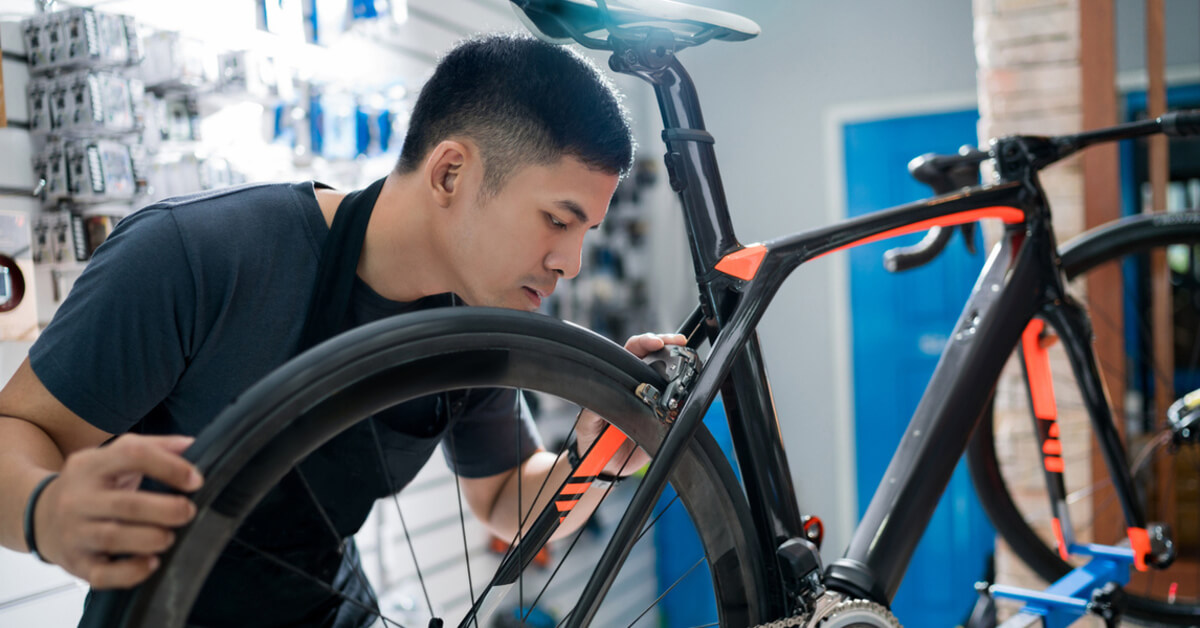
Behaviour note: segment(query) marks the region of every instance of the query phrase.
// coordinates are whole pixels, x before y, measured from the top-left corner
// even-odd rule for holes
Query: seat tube
[[[764,365],[758,335],[754,332],[739,352],[721,389],[731,438],[755,525],[762,555],[766,560],[770,574],[767,585],[773,588],[768,600],[780,600],[782,595],[779,567],[775,559],[782,540],[805,537],[803,524]],[[786,612],[786,608],[778,608],[776,612]]]
[[[663,138],[667,148],[664,160],[670,186],[678,194],[681,201],[697,278],[704,279],[722,257],[741,247],[735,237],[716,157],[713,137],[707,132],[693,81],[669,48],[654,45],[653,40],[617,47],[610,61],[610,66],[617,71],[637,76],[653,85],[664,124]]]

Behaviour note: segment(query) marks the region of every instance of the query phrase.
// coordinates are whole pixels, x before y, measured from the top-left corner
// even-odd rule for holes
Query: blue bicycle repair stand
[[[1025,605],[1018,614],[1002,624],[999,628],[1036,625],[1029,622],[1040,619],[1043,628],[1065,628],[1089,612],[1093,594],[1110,583],[1115,583],[1123,586],[1129,582],[1134,556],[1132,549],[1092,544],[1083,545],[1071,544],[1069,550],[1071,554],[1093,557],[1088,563],[1071,571],[1044,591],[1038,591],[1003,585],[992,585],[988,590],[993,597],[1014,599],[1024,601]]]

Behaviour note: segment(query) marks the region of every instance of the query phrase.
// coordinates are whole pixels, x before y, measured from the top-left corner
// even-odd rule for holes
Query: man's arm
[[[150,494],[135,490],[146,475],[180,490],[195,491],[202,483],[200,475],[180,454],[190,443],[192,438],[125,435],[98,449],[111,435],[89,424],[62,404],[46,389],[26,359],[0,393],[0,545],[25,552],[24,514],[34,486],[54,472],[59,474],[43,491],[35,508],[34,529],[38,550],[42,557],[99,588],[130,586],[145,579],[157,566],[157,555],[174,541],[171,529],[187,523],[194,514],[194,508],[185,497]],[[131,556],[113,561],[116,554]]]

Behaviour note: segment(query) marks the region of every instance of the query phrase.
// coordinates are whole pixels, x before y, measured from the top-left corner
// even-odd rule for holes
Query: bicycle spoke
[[[1149,367],[1153,376],[1152,380],[1155,385],[1165,385],[1171,388],[1173,393],[1173,378],[1154,360],[1146,360],[1145,365]],[[1153,347],[1153,333],[1147,319],[1141,318],[1137,327],[1144,347]],[[1093,313],[1093,320],[1098,315],[1108,324],[1110,329],[1119,333],[1120,328],[1103,312],[1097,311]],[[1165,407],[1162,412],[1166,411]]]
[[[515,551],[519,562],[524,563],[524,556],[521,541],[525,525],[532,514],[535,506],[545,491],[553,471],[546,473],[531,502],[529,511],[518,513],[518,527],[501,559],[502,565],[509,561]],[[472,602],[470,619],[478,622],[478,609],[482,608],[483,600],[487,600],[497,587],[497,578],[501,573],[497,571],[477,597]],[[523,460],[518,462],[518,511],[523,510],[520,506],[523,502],[522,480],[523,475],[520,468]],[[524,568],[518,574],[518,590],[519,604],[524,606],[524,593],[523,588]],[[523,393],[518,389],[513,419],[519,421],[521,414],[520,406]],[[557,454],[550,469],[556,468],[565,453],[565,449]],[[580,421],[581,413],[576,418],[571,430],[572,434]],[[520,459],[520,439],[518,431],[517,451]],[[553,501],[544,508],[553,508]]]
[[[331,534],[337,547],[343,563],[348,561],[346,549],[346,540],[341,537],[325,509],[321,505],[316,495],[299,465],[293,469],[311,503],[319,513],[327,529]],[[368,594],[371,601],[378,609],[380,605],[378,599],[365,574],[362,570],[361,560],[349,565],[355,578]]]
[[[518,539],[516,548],[519,564],[523,566],[518,572],[518,607],[524,606],[524,560],[522,536],[528,518],[536,504],[536,500],[540,493],[540,489],[530,508],[530,513],[526,513],[524,517],[518,515],[517,535]],[[522,490],[524,475],[522,467],[521,436],[519,430],[513,430],[516,438],[517,466],[517,497],[518,511],[522,510],[523,499]],[[516,398],[513,418],[514,422],[519,421],[520,403],[521,393],[518,389],[515,396]],[[551,471],[546,474],[547,480],[555,467],[551,467]],[[546,485],[544,479],[542,487]]]
[[[522,523],[510,541],[508,549],[502,557],[502,562],[507,561],[515,550],[522,535],[523,523]],[[547,472],[542,482],[530,505],[530,509],[526,514],[526,521],[532,513],[532,509],[543,494],[550,478],[551,474]],[[557,453],[552,468],[557,466],[566,452],[565,446],[563,450]],[[575,420],[569,433],[574,433],[582,416],[582,411],[577,415]],[[483,598],[491,589],[493,584],[489,582],[489,585],[481,595]],[[546,506],[546,508],[554,507],[552,503]],[[568,447],[573,442],[568,440]]]
[[[582,536],[585,530],[582,527],[569,545],[566,551],[559,560],[557,565],[537,595],[526,613],[522,618],[522,623],[526,620],[549,587]],[[624,471],[626,466],[634,453],[632,451],[626,458],[621,467],[619,473]],[[605,500],[615,486],[609,486],[601,498],[600,504]],[[649,528],[647,528],[635,539],[634,544],[638,542]],[[567,446],[574,446],[571,442]],[[656,517],[655,522],[659,519]]]
[[[458,475],[454,474],[460,524],[460,529],[462,533],[462,538],[464,557],[466,564],[468,588],[470,596],[472,607],[474,607],[476,602],[473,585],[473,578],[470,561],[470,557],[466,535],[465,524],[465,519],[462,498],[460,479]],[[447,430],[448,443],[451,451],[451,457],[454,458],[456,449],[453,436],[452,430]],[[474,618],[475,627],[478,628],[478,618]]]
[[[657,598],[640,614],[628,625],[631,627],[655,606],[680,583],[685,579],[701,564],[705,562],[704,556],[694,564]]]
[[[388,491],[391,497],[401,524],[402,528],[425,600],[431,618],[436,617],[423,576],[408,527],[398,500],[397,491],[392,483],[391,476],[386,464],[386,460],[374,421],[368,418],[367,422],[370,428],[377,455]]]
[[[373,609],[364,604],[360,601],[343,595],[341,591],[329,584],[309,574],[303,570],[274,555],[259,549],[235,536],[230,540],[231,544],[236,544],[270,562],[317,585],[328,592],[336,595],[346,602],[377,617],[387,625],[391,624],[399,627],[403,625],[384,616],[378,607]]]

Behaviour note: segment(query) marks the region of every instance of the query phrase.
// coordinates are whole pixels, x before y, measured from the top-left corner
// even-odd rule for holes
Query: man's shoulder
[[[246,242],[266,245],[271,238],[292,240],[300,236],[315,242],[317,228],[324,223],[312,192],[312,183],[303,183],[278,183],[250,184],[166,199],[153,204],[138,212],[147,214],[146,218],[157,215],[170,217],[177,226],[185,243],[213,243],[231,245]]]
[[[206,214],[223,211],[235,212],[240,215],[262,213],[269,210],[294,209],[304,204],[303,190],[307,187],[310,191],[312,183],[255,183],[199,192],[165,199],[148,206],[147,210],[172,211],[178,216],[185,214]]]

